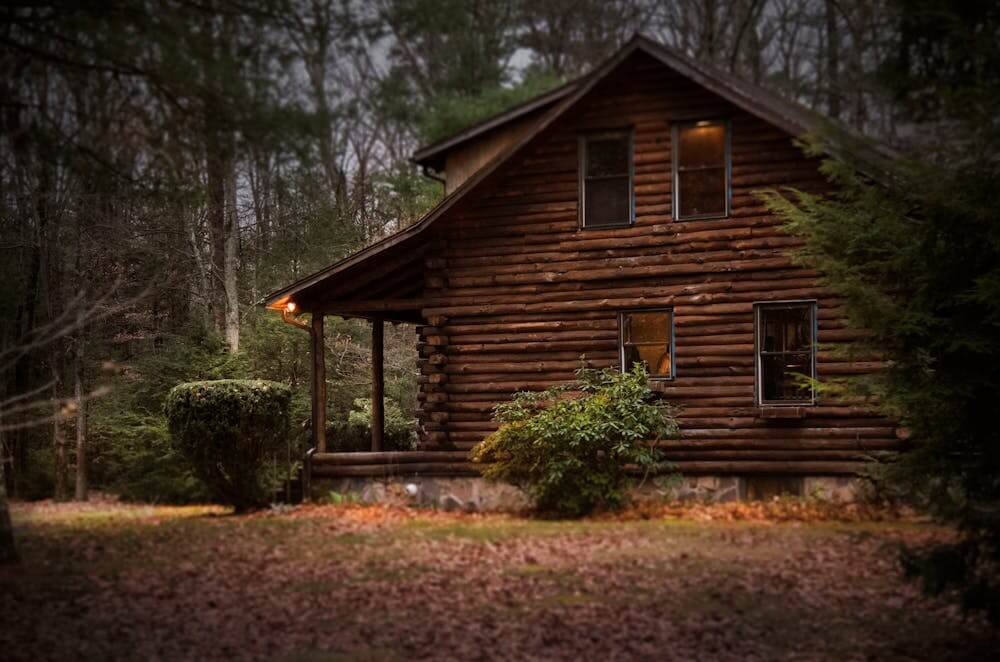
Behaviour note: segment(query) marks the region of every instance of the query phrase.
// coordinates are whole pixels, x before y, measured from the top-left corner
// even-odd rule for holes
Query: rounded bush
[[[673,466],[661,460],[656,441],[679,436],[674,407],[659,402],[649,387],[647,375],[641,363],[632,372],[623,374],[613,370],[579,369],[575,383],[538,392],[519,392],[509,401],[496,406],[494,419],[502,425],[475,447],[471,454],[473,461],[484,463],[483,475],[490,479],[506,481],[524,489],[539,511],[565,517],[583,516],[598,508],[613,509],[624,504],[629,470],[668,470]]]
[[[222,502],[232,504],[239,513],[266,504],[268,493],[262,474],[263,460],[280,448],[288,432],[291,389],[283,384],[261,380],[218,380],[179,384],[169,392],[164,406],[172,441],[191,464],[195,472]]]

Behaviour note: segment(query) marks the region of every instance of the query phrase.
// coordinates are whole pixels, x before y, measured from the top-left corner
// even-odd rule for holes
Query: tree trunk
[[[212,301],[213,291],[211,284],[211,264],[206,265],[203,256],[203,249],[196,233],[195,220],[191,218],[187,228],[188,234],[188,240],[194,259],[196,272],[195,283],[195,289],[202,304],[199,308],[206,329],[211,328],[213,321],[212,312],[214,308]],[[190,307],[193,313],[196,302],[190,300]],[[194,216],[186,210],[184,215],[189,217]]]
[[[239,228],[236,207],[236,185],[235,166],[231,158],[228,164],[229,172],[227,185],[228,201],[226,213],[225,234],[224,268],[225,318],[225,334],[230,353],[235,353],[239,351],[240,329],[240,321],[237,276],[239,252]]]
[[[226,164],[228,160],[222,153],[223,149],[216,136],[210,136],[208,142],[206,170],[208,194],[208,211],[207,215],[211,247],[211,262],[209,270],[210,303],[215,331],[220,334],[224,333],[225,323],[225,301],[223,284],[226,246]],[[211,133],[215,128],[208,128]]]
[[[14,536],[12,524],[7,503],[4,465],[7,457],[0,457],[0,565],[15,562],[19,560]],[[0,454],[5,455],[3,444],[0,440]]]
[[[835,119],[839,118],[841,112],[839,76],[839,53],[840,47],[837,20],[837,9],[835,0],[825,0],[826,48],[826,65],[827,109],[829,116]]]
[[[53,420],[52,433],[55,456],[54,468],[55,476],[54,497],[56,501],[69,501],[67,450],[66,441],[61,425],[62,411],[59,401],[59,385],[61,381],[61,372],[58,360],[59,356],[58,344],[54,344],[51,354],[51,369],[54,382],[52,389],[52,410]]]
[[[76,351],[74,357],[74,395],[76,403],[76,467],[75,500],[80,501],[87,501],[89,496],[88,491],[87,442],[87,429],[86,406],[83,397],[83,365],[85,346],[85,337],[82,327],[79,332]]]

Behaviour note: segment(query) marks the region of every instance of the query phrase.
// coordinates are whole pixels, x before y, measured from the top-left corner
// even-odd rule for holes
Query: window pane
[[[636,362],[644,362],[649,376],[671,376],[671,358],[669,352],[669,345],[625,345],[625,369],[630,371]]]
[[[584,224],[589,227],[593,226],[626,224],[630,222],[629,205],[630,189],[628,176],[620,178],[601,180],[586,180],[584,184],[585,192],[585,203]]]
[[[681,216],[693,216],[713,214],[723,214],[726,210],[726,173],[724,168],[716,169],[679,172],[678,177]]]
[[[800,388],[797,383],[798,375],[812,376],[811,355],[807,353],[761,356],[762,397],[764,401],[807,401],[811,399],[811,394],[809,388]]]
[[[715,166],[723,166],[725,162],[725,126],[721,124],[713,124],[706,126],[691,126],[681,127],[678,132],[679,138],[679,149],[678,162],[681,168],[690,167]]]
[[[634,312],[623,315],[624,370],[631,370],[636,362],[644,363],[650,376],[672,377],[671,337],[672,329],[672,312],[668,310],[659,311]]]
[[[614,175],[627,175],[629,170],[628,165],[628,156],[629,141],[627,136],[613,137],[587,140],[586,146],[587,166],[586,176],[596,177]]]
[[[812,347],[812,333],[811,306],[797,306],[785,308],[761,308],[762,333],[760,346],[761,350],[766,352],[807,351]]]
[[[669,343],[670,311],[630,312],[626,317],[626,342],[635,343],[654,342]]]

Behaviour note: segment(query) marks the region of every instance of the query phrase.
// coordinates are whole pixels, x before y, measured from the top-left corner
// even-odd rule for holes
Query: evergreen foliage
[[[541,512],[570,517],[582,516],[598,508],[615,509],[623,504],[630,466],[645,470],[664,468],[654,442],[678,436],[679,432],[672,408],[658,402],[649,388],[645,367],[638,363],[633,371],[625,374],[610,370],[578,369],[576,383],[539,392],[520,392],[511,400],[496,406],[495,418],[502,426],[473,449],[473,461],[487,463],[482,472],[487,478],[509,482],[524,489]]]
[[[372,441],[371,424],[371,398],[356,398],[346,419],[327,422],[327,440],[329,452],[366,452],[371,450]],[[383,451],[407,451],[416,449],[416,420],[405,416],[398,403],[387,396],[384,401]]]
[[[788,199],[772,191],[764,196],[769,206],[784,217],[788,228],[807,242],[799,257],[824,272],[828,284],[846,298],[850,322],[871,332],[867,346],[889,358],[888,368],[876,375],[826,384],[825,388],[873,397],[883,412],[900,420],[909,431],[911,448],[894,464],[877,468],[890,487],[923,504],[935,515],[960,527],[963,539],[928,550],[909,550],[903,561],[932,594],[957,587],[967,608],[982,609],[1000,623],[1000,446],[996,440],[996,413],[1000,400],[1000,230],[996,220],[996,191],[1000,189],[1000,132],[995,118],[1000,92],[1000,11],[995,3],[952,3],[941,0],[896,0],[893,16],[898,23],[895,53],[882,63],[883,82],[896,96],[903,119],[921,123],[919,157],[876,165],[850,156],[872,152],[840,135],[814,139],[805,147],[814,157],[829,152],[822,143],[836,142],[840,159],[827,159],[822,168],[837,193],[827,197],[794,192]],[[875,181],[859,173],[878,173]]]
[[[239,513],[265,504],[271,488],[263,479],[265,458],[279,450],[288,432],[291,391],[286,385],[262,380],[217,380],[182,384],[173,388],[168,395],[164,407],[173,443],[191,464],[195,472],[219,499],[234,506]]]
[[[549,74],[534,72],[516,85],[495,86],[473,96],[457,92],[446,91],[434,96],[426,111],[418,116],[418,133],[428,143],[443,139],[477,123],[557,87],[562,81],[558,78]]]
[[[936,591],[957,581],[965,586],[966,605],[988,608],[995,617],[1000,616],[1000,582],[985,570],[1000,562],[1000,446],[996,442],[996,414],[1000,391],[1000,226],[996,223],[995,193],[1000,185],[1000,168],[983,162],[947,169],[931,163],[910,161],[896,163],[877,184],[858,174],[862,164],[830,159],[822,167],[838,193],[825,197],[795,191],[789,199],[774,192],[765,195],[768,205],[785,219],[787,229],[806,240],[799,257],[825,274],[826,283],[845,297],[851,324],[871,331],[866,347],[890,359],[887,369],[873,375],[828,383],[824,387],[873,398],[883,413],[896,418],[910,431],[912,448],[883,471],[890,483],[946,520],[959,522],[967,538],[961,545],[940,550],[919,562]],[[931,570],[935,559],[952,567]],[[816,156],[820,147],[815,141],[808,150]]]

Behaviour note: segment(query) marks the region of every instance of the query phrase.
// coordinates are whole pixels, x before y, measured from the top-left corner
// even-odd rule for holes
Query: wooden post
[[[382,451],[384,435],[384,376],[383,371],[384,321],[376,316],[372,321],[372,419],[371,423],[372,439],[371,451],[376,452]]]
[[[326,386],[325,345],[324,340],[324,316],[317,313],[312,315],[311,338],[312,370],[312,392],[311,411],[313,446],[320,453],[326,452]]]

